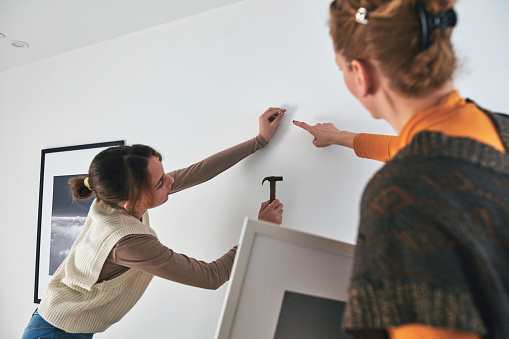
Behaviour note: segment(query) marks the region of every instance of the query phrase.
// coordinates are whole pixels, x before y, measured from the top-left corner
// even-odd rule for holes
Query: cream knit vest
[[[129,215],[123,209],[114,209],[101,202],[94,201],[92,205],[83,229],[73,245],[67,257],[55,273],[45,292],[39,307],[39,313],[49,323],[69,333],[91,333],[102,332],[122,318],[134,305],[142,295],[153,277],[149,274],[131,269],[120,276],[111,280],[96,284],[103,265],[111,250],[120,239],[129,234],[148,234],[157,235],[149,225],[147,212],[141,221]]]

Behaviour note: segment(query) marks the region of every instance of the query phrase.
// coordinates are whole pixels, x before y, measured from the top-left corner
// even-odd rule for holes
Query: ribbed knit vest
[[[130,234],[146,234],[157,235],[149,225],[147,212],[141,221],[130,215],[123,209],[114,209],[101,202],[94,201],[92,205],[83,229],[73,245],[67,257],[54,274],[45,292],[39,307],[39,313],[49,323],[69,333],[91,333],[102,332],[122,318],[134,305],[141,297],[154,275],[131,269],[114,279],[96,284],[103,265],[111,250],[120,239]]]

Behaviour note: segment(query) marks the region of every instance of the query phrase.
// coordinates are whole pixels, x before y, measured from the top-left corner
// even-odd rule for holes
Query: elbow
[[[207,288],[211,290],[216,290],[220,288],[225,282],[226,281],[218,281],[216,282],[215,282],[208,286]]]
[[[202,286],[203,288],[211,290],[216,290],[218,289],[226,283],[229,279],[212,279],[214,280],[210,280],[205,286]]]

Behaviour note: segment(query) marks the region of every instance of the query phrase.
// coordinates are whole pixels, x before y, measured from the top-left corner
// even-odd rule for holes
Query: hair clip
[[[433,15],[426,11],[424,6],[421,1],[417,1],[417,9],[420,19],[422,28],[421,51],[427,49],[429,45],[429,39],[432,31],[438,28],[442,30],[453,27],[457,24],[457,17],[455,11],[452,9],[444,12],[440,12],[436,15]]]
[[[362,7],[360,7],[356,13],[355,17],[355,21],[358,23],[362,24],[367,25],[369,21],[366,19],[368,12],[366,8]]]

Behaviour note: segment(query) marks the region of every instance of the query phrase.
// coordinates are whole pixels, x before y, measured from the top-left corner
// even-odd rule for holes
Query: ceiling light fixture
[[[5,35],[2,33],[0,33],[0,39],[5,39]]]
[[[28,44],[22,41],[12,40],[13,41],[9,41],[9,44],[14,47],[19,48],[28,48],[29,46]]]

